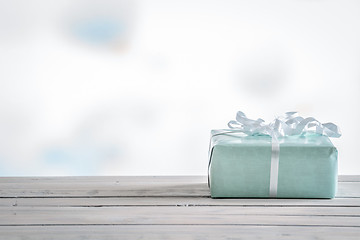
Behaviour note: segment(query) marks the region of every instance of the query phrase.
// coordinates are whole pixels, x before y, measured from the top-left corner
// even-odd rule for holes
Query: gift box
[[[340,131],[337,126],[331,123],[322,124],[313,118],[302,118],[294,112],[286,113],[285,117],[276,118],[272,123],[266,125],[262,119],[254,120],[248,119],[242,112],[238,112],[236,121],[229,121],[229,129],[212,130],[211,135],[211,140],[209,152],[208,181],[212,198],[218,198],[327,198],[335,197],[337,185],[337,150],[331,142],[328,137],[341,137]]]

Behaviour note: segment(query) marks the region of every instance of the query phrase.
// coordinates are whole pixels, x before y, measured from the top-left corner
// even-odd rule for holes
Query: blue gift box
[[[209,185],[212,198],[236,197],[259,198],[275,197],[280,198],[331,198],[335,197],[337,185],[337,150],[327,136],[337,137],[341,135],[335,124],[322,124],[312,118],[306,119],[299,117],[294,121],[295,113],[291,113],[290,117],[280,120],[285,124],[296,123],[281,135],[275,132],[285,127],[278,123],[278,128],[274,128],[275,124],[265,125],[261,119],[251,120],[253,125],[244,124],[243,117],[249,124],[248,120],[242,112],[240,118],[236,123],[236,128],[213,130],[211,134],[211,142],[209,152]],[[301,131],[296,127],[302,124]],[[315,126],[315,131],[310,130]]]

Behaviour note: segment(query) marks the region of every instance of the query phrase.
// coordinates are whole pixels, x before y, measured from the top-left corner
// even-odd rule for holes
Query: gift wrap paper
[[[216,135],[212,132],[211,144],[209,151],[209,181],[211,197],[216,198],[234,198],[238,197],[251,198],[269,198],[270,175],[270,171],[272,148],[272,139],[269,135],[247,136],[242,136],[238,134],[224,134]],[[278,139],[280,147],[278,173],[277,198],[331,198],[335,197],[337,185],[337,150],[327,136],[315,134],[306,134],[308,135],[282,137]]]

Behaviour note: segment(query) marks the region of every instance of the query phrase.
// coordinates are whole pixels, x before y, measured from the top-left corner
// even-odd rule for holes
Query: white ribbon
[[[263,119],[254,120],[247,118],[243,112],[237,111],[236,120],[232,120],[228,124],[229,129],[223,129],[215,131],[214,136],[229,133],[242,133],[248,135],[268,135],[272,137],[272,151],[271,158],[270,181],[270,185],[269,189],[270,197],[276,197],[277,193],[279,161],[280,146],[279,145],[278,138],[287,136],[300,135],[307,133],[314,133],[336,138],[340,137],[341,133],[339,127],[331,122],[322,124],[313,117],[304,118],[299,116],[297,112],[287,112],[284,116],[276,117],[273,121],[268,124],[265,123]]]

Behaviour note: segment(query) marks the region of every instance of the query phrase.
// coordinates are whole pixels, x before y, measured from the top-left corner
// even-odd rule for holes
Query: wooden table
[[[210,199],[205,176],[183,177],[120,177],[0,177],[0,239],[67,239],[182,239],[329,239],[360,239],[360,176],[340,176],[339,181],[337,199]]]

